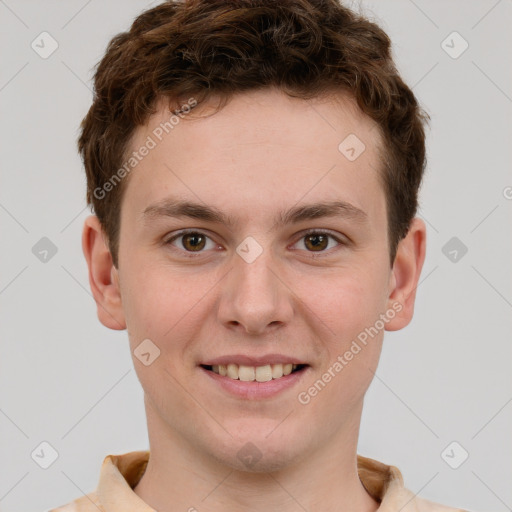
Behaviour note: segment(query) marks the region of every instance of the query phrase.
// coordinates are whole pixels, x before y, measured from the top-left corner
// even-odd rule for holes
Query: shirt
[[[101,467],[99,482],[96,490],[65,505],[52,509],[48,512],[119,512],[156,512],[132,491],[138,483],[145,471],[149,458],[149,450],[131,452],[119,455],[106,455]],[[380,505],[377,512],[470,512],[459,508],[453,508],[418,497],[412,492],[404,487],[404,483],[401,473],[398,468],[383,463],[357,454],[357,466],[359,478],[367,491]]]

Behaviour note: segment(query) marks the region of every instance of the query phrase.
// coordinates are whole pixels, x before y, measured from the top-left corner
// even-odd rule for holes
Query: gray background
[[[399,69],[433,119],[428,134],[429,165],[422,193],[420,214],[428,224],[428,249],[413,322],[405,330],[386,334],[381,362],[366,399],[358,452],[400,468],[407,488],[431,500],[476,511],[512,511],[511,283],[512,111],[512,0],[466,1],[382,0],[347,3],[378,21],[392,39]],[[85,206],[85,179],[75,145],[79,123],[90,105],[92,67],[101,57],[111,36],[127,29],[137,13],[160,2],[135,1],[6,1],[0,1],[2,64],[0,71],[1,168],[0,219],[3,234],[0,255],[0,366],[0,511],[42,511],[66,503],[96,487],[101,463],[106,455],[148,448],[142,392],[132,366],[126,333],[105,329],[97,319],[80,242],[83,221],[89,213]],[[49,32],[60,46],[50,57],[43,59],[30,46],[43,30]],[[47,469],[42,469],[30,455],[45,440],[58,451],[58,459]],[[58,251],[42,263],[31,250],[42,237],[49,237]],[[454,263],[441,249],[456,236],[469,250]],[[459,443],[448,459],[441,454],[452,441]],[[464,53],[453,58],[463,47],[454,30],[470,45]],[[470,457],[456,469],[449,467],[461,461],[462,448]]]

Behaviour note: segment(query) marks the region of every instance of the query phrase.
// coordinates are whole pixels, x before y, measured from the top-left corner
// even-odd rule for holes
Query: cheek
[[[315,323],[314,328],[325,351],[325,356],[312,381],[307,383],[311,392],[315,397],[311,402],[315,404],[313,408],[319,407],[319,411],[325,407],[337,410],[341,407],[345,409],[358,404],[370,384],[377,366],[382,346],[383,329],[373,330],[374,326],[385,306],[385,295],[382,291],[383,284],[376,275],[366,275],[362,272],[351,272],[351,275],[343,275],[344,271],[338,273],[338,277],[317,281],[324,284],[315,288],[316,292],[305,295]]]
[[[323,325],[322,336],[342,346],[347,340],[357,336],[361,330],[373,324],[378,317],[386,303],[382,288],[376,276],[365,275],[364,273],[346,269],[342,269],[338,272],[334,272],[329,275],[318,277],[314,280],[302,278],[302,285],[300,285],[300,295],[303,299],[313,319],[317,320],[317,325]]]
[[[205,297],[216,281],[207,276],[195,277],[189,273],[176,271],[164,266],[137,264],[135,260],[131,268],[125,268],[127,278],[124,281],[121,291],[123,298],[123,305],[132,349],[144,339],[148,338],[154,341],[164,353],[180,349],[182,340],[193,338],[195,332],[201,324],[199,316],[202,310],[200,304],[206,303]]]

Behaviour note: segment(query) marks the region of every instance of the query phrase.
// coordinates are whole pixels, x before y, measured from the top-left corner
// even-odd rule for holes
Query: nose
[[[265,249],[251,264],[235,253],[233,266],[227,275],[220,301],[218,312],[219,320],[230,329],[238,329],[246,334],[261,335],[279,328],[289,323],[293,315],[293,294],[287,285],[284,276],[270,249]]]

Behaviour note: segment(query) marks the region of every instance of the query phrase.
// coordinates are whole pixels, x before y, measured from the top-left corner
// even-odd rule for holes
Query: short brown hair
[[[350,92],[363,112],[378,124],[383,140],[381,177],[386,198],[390,259],[393,264],[399,242],[407,233],[418,206],[418,192],[426,164],[424,123],[430,118],[420,107],[413,93],[400,77],[393,62],[389,37],[377,24],[343,6],[337,0],[289,0],[282,2],[271,0],[187,0],[165,2],[140,14],[134,21],[129,31],[118,34],[111,40],[94,76],[94,101],[82,122],[78,145],[87,176],[87,201],[97,216],[107,237],[114,264],[118,266],[120,210],[126,179],[107,187],[125,159],[131,138],[137,126],[145,124],[156,111],[156,102],[164,98],[177,107],[183,98],[195,97],[199,102],[218,96],[228,99],[237,93],[274,86],[291,96],[309,99],[330,91]]]

